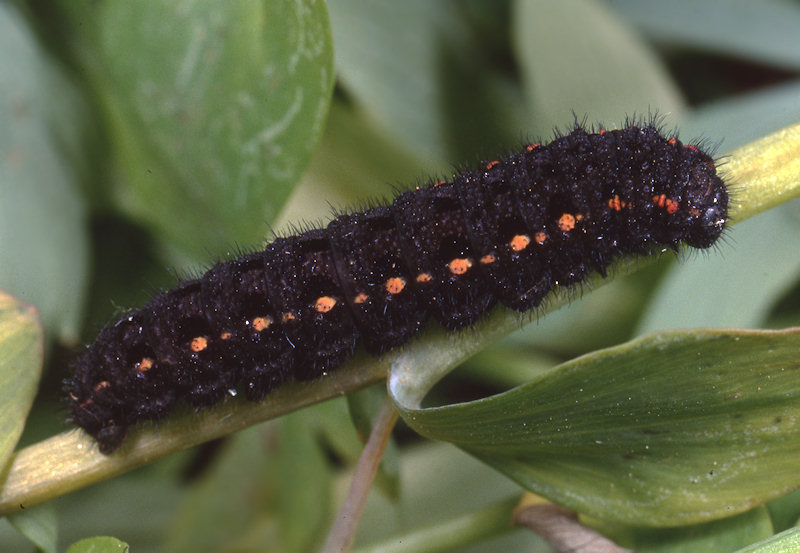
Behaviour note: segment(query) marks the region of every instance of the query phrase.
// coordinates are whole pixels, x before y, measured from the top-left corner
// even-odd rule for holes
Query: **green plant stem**
[[[725,179],[731,190],[730,216],[733,222],[738,222],[787,201],[800,195],[800,124],[795,124],[735,150],[723,157],[723,162],[719,168],[721,176]]]
[[[170,454],[316,403],[353,392],[381,381],[385,378],[388,360],[379,360],[359,355],[340,369],[322,379],[313,382],[291,383],[274,392],[262,402],[228,401],[198,413],[187,408],[157,425],[144,426],[132,430],[122,447],[112,455],[107,456],[100,453],[93,439],[81,431],[76,430],[65,432],[16,452],[0,477],[0,516],[10,514],[132,469]]]

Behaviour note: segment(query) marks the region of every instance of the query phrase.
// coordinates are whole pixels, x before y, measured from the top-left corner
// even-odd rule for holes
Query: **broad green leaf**
[[[57,337],[68,343],[77,340],[86,290],[87,236],[84,206],[78,195],[78,181],[85,176],[81,170],[87,155],[83,152],[86,109],[72,83],[49,57],[12,3],[0,3],[0,151],[0,287],[38,308],[50,338]]]
[[[796,3],[777,0],[762,0],[755,2],[748,0],[710,0],[699,2],[692,0],[673,0],[669,2],[632,0],[610,0],[610,5],[616,9],[621,16],[634,22],[648,38],[684,47],[715,51],[725,56],[740,56],[746,59],[796,70],[800,67],[800,8]]]
[[[800,550],[800,527],[796,527],[776,535],[763,541],[740,550],[736,553],[787,553]]]
[[[299,221],[320,221],[324,224],[333,217],[331,205],[337,210],[391,196],[394,188],[401,182],[412,184],[425,170],[418,159],[376,130],[356,112],[339,101],[333,101],[331,108],[328,125],[310,165],[279,217],[276,227],[279,232],[288,231]]]
[[[454,37],[465,33],[464,26],[450,2],[430,2],[419,0],[401,2],[381,1],[367,3],[350,0],[334,0],[330,7],[332,25],[336,47],[336,65],[339,78],[345,88],[368,114],[387,132],[396,136],[405,144],[416,149],[417,153],[430,155],[434,159],[444,159],[446,153],[439,148],[444,143],[445,123],[440,105],[442,69],[440,65],[442,42],[455,41]]]
[[[41,374],[43,359],[43,332],[35,310],[0,290],[0,380],[3,384],[0,388],[0,466],[6,465],[23,430],[27,416],[33,402]]]
[[[641,553],[732,553],[743,547],[771,536],[774,532],[767,510],[763,505],[738,515],[704,523],[668,528],[617,527],[606,522],[590,521],[595,522],[598,530],[615,541]]]
[[[384,136],[396,139],[402,146],[433,164],[473,159],[476,154],[495,155],[481,150],[501,144],[516,145],[521,135],[530,130],[522,128],[522,102],[516,86],[507,83],[502,74],[476,45],[464,13],[467,9],[464,4],[450,1],[434,2],[419,0],[361,2],[357,0],[336,0],[329,3],[336,50],[335,58],[338,78],[342,86]]]
[[[180,506],[190,492],[183,477],[187,475],[190,464],[197,452],[188,452],[153,464],[145,470],[136,471],[117,478],[109,479],[99,485],[85,488],[73,494],[67,494],[59,498],[57,502],[59,521],[59,552],[64,551],[67,545],[90,536],[116,536],[130,545],[133,551],[156,550],[160,553],[170,553],[165,540],[170,526],[175,523]],[[230,503],[226,506],[235,509]],[[153,547],[157,543],[162,547]]]
[[[719,255],[712,254],[676,271],[671,272],[660,284],[640,322],[636,333],[643,333],[663,329],[691,326],[714,327],[739,327],[752,328],[763,326],[767,315],[777,300],[794,286],[800,273],[800,249],[793,240],[775,240],[777,227],[784,236],[800,236],[800,221],[795,214],[798,204],[796,199],[726,230],[724,251]],[[696,284],[714,282],[713,289]],[[721,301],[722,298],[736,298],[736,301]]]
[[[551,373],[505,393],[474,402],[434,408],[418,407],[436,377],[435,371],[408,372],[399,358],[391,372],[389,388],[406,422],[425,437],[452,442],[533,491],[567,507],[601,519],[650,526],[665,526],[695,523],[731,515],[784,494],[800,485],[800,476],[793,461],[800,452],[800,331],[677,331],[653,335],[568,362]]]
[[[267,506],[265,493],[268,487],[264,485],[265,474],[277,472],[276,464],[263,444],[265,427],[255,427],[236,435],[224,442],[210,464],[184,495],[181,506],[176,510],[173,522],[169,527],[163,550],[173,553],[216,551],[237,539],[249,528]]]
[[[324,536],[325,527],[329,519],[331,479],[330,468],[325,462],[323,453],[313,434],[308,431],[309,426],[304,420],[304,413],[296,413],[287,417],[282,421],[280,434],[281,444],[278,472],[281,476],[278,480],[278,497],[280,550],[289,553],[298,553],[315,550]]]
[[[106,2],[70,8],[98,25],[93,54],[84,59],[103,103],[110,126],[110,140],[121,169],[116,189],[117,204],[185,250],[205,259],[209,251],[220,254],[233,244],[259,244],[310,159],[324,125],[333,82],[331,38],[325,2],[311,0],[270,2],[256,1],[213,3],[194,1],[179,3],[156,0],[148,2]]]
[[[653,110],[670,115],[680,114],[684,106],[678,89],[669,76],[666,69],[648,45],[620,20],[615,13],[602,3],[594,0],[570,0],[558,2],[538,1],[515,1],[512,14],[514,45],[519,60],[528,104],[533,108],[535,131],[543,136],[549,135],[553,127],[569,126],[575,113],[579,117],[589,114],[591,124],[598,121],[614,125],[633,115],[645,116]]]
[[[17,513],[9,517],[9,522],[43,553],[57,553],[58,521],[54,503],[49,503]]]
[[[355,465],[361,453],[363,446],[354,427],[348,411],[348,396],[335,399],[318,404],[303,411],[303,423],[305,432],[316,436],[317,441],[324,444],[330,455],[340,458],[343,462],[349,465]]]
[[[720,144],[716,151],[721,152],[741,147],[750,142],[773,133],[793,122],[800,121],[800,113],[797,100],[800,95],[800,78],[783,84],[725,98],[704,105],[692,111],[680,120],[679,126],[682,136],[689,138],[700,137],[708,137],[712,145]]]
[[[771,516],[774,528],[778,532],[792,527],[800,523],[800,489],[792,493],[772,501],[767,505]]]
[[[83,539],[73,544],[67,549],[66,553],[128,553],[129,547],[127,543],[112,537],[95,537]]]
[[[643,308],[652,293],[653,282],[657,282],[660,276],[671,263],[670,255],[647,267],[643,264],[638,271],[630,275],[619,274],[617,279],[608,279],[600,286],[587,287],[579,297],[572,298],[568,306],[551,312],[497,344],[497,348],[513,347],[531,349],[553,355],[574,355],[617,344],[630,338]],[[562,357],[556,362],[562,362],[566,359]],[[550,368],[557,363],[549,363]]]

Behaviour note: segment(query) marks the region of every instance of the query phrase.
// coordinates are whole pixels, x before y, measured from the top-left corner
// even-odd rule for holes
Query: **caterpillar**
[[[645,254],[656,248],[711,247],[727,225],[728,190],[716,171],[713,158],[700,147],[663,134],[653,121],[616,130],[591,131],[579,125],[545,145],[527,144],[520,152],[397,195],[391,203],[336,216],[327,226],[275,239],[265,249],[216,264],[200,278],[185,281],[108,326],[76,361],[73,374],[64,384],[72,422],[97,440],[101,452],[108,454],[120,447],[130,425],[167,416],[179,400],[198,408],[215,404],[236,390],[249,400],[258,401],[289,379],[314,380],[334,370],[360,345],[377,356],[408,342],[431,316],[451,332],[473,324],[498,302],[521,313],[536,308],[552,289],[577,286],[593,271],[604,277],[610,264],[621,256]]]

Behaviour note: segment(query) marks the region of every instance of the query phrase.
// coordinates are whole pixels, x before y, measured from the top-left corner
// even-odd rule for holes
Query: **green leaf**
[[[180,4],[159,0],[148,2],[120,2],[86,3],[72,9],[98,25],[94,55],[85,57],[94,85],[104,103],[110,126],[110,137],[121,171],[116,190],[118,205],[197,257],[206,258],[209,251],[220,254],[233,244],[258,244],[304,170],[322,132],[333,84],[332,45],[325,3],[311,0],[271,2],[256,1],[215,3],[191,1]]]
[[[86,109],[71,83],[36,41],[35,37],[11,3],[1,3],[0,8],[0,110],[0,287],[37,307],[51,338],[56,336],[69,344],[77,339],[86,290],[87,236],[84,206],[77,192],[79,179],[85,177],[79,169],[84,160],[73,154],[85,144],[82,139]]]
[[[793,240],[775,240],[775,229],[780,228],[784,236],[800,236],[800,221],[796,216],[796,204],[789,203],[773,209],[767,214],[747,220],[726,231],[725,241],[736,247],[725,247],[723,255],[710,256],[672,272],[663,280],[639,323],[637,334],[663,329],[685,327],[689,321],[693,326],[712,327],[740,327],[753,328],[762,326],[773,305],[794,286],[800,273],[800,249]],[[704,282],[714,282],[714,289],[696,285]],[[720,298],[737,298],[737,301],[720,302]]]
[[[191,490],[187,483],[188,467],[197,452],[190,451],[150,465],[146,470],[135,471],[117,478],[109,479],[99,485],[85,488],[75,493],[62,496],[57,500],[60,533],[59,540],[59,551],[63,551],[66,546],[83,538],[95,536],[115,536],[130,544],[134,551],[152,549],[154,542],[165,546],[157,550],[169,551],[166,547],[169,526],[176,523],[179,508]]]
[[[596,524],[595,527],[616,542],[643,553],[731,553],[756,541],[770,537],[774,533],[767,510],[763,505],[738,515],[700,524],[658,529],[637,527],[616,527],[606,522]]]
[[[54,503],[42,505],[17,513],[9,517],[9,522],[22,534],[35,545],[38,549],[44,553],[56,553],[57,549],[58,527],[58,522]]]
[[[423,171],[422,165],[413,155],[400,149],[382,133],[378,132],[350,108],[345,106],[341,101],[333,101],[329,117],[329,123],[319,147],[307,171],[282,212],[276,225],[279,231],[290,231],[298,221],[328,221],[331,217],[331,205],[340,208],[391,196],[394,182],[414,182]]]
[[[43,359],[43,332],[35,310],[0,290],[0,380],[3,384],[0,388],[0,465],[5,467],[21,434],[36,393],[41,374]]]
[[[769,511],[773,522],[774,529],[777,531],[782,531],[800,523],[800,489],[796,491],[773,501],[768,504]]]
[[[716,0],[700,2],[693,0],[673,0],[669,2],[632,0],[610,0],[610,4],[624,17],[637,24],[642,34],[652,39],[688,48],[702,49],[718,52],[727,57],[738,56],[757,62],[771,64],[793,70],[800,68],[800,35],[797,31],[800,26],[800,10],[796,3],[774,0],[762,0],[758,2],[747,0]]]
[[[797,107],[797,99],[800,95],[800,81],[794,80],[787,83],[748,93],[720,99],[697,108],[680,120],[679,127],[683,137],[709,137],[715,145],[721,140],[720,145],[727,150],[737,148],[782,129],[787,125],[787,113],[794,113]],[[793,118],[800,119],[800,113]]]
[[[667,114],[678,114],[685,108],[679,91],[655,53],[604,4],[593,0],[570,0],[558,2],[540,1],[515,1],[512,15],[514,46],[520,63],[528,104],[533,107],[535,131],[546,136],[554,126],[562,128],[572,120],[573,115],[591,114],[591,122],[599,120],[607,124],[624,121],[627,116],[646,114],[653,110]]]
[[[785,553],[800,550],[800,526],[786,531],[767,539],[738,551],[737,553]]]
[[[184,495],[166,537],[165,550],[175,553],[182,553],[217,550],[230,543],[247,530],[264,506],[265,499],[264,494],[263,475],[270,469],[275,472],[275,466],[262,443],[263,427],[255,427],[240,433],[222,443],[222,447],[211,463]]]
[[[510,476],[526,488],[567,507],[601,519],[650,526],[667,526],[701,522],[740,512],[784,494],[800,484],[793,460],[800,452],[800,329],[781,331],[679,331],[653,335],[568,362],[547,375],[505,393],[475,402],[425,409],[418,406],[437,374],[410,374],[397,362],[390,377],[390,390],[406,422],[424,436],[453,443]]]
[[[503,103],[495,79],[475,79],[475,65],[482,55],[470,40],[469,28],[457,3],[408,0],[401,2],[363,2],[356,0],[337,0],[329,3],[336,47],[336,63],[339,79],[357,103],[385,134],[399,140],[402,145],[422,157],[439,163],[450,158],[450,136],[459,136],[459,151],[464,152],[465,143],[481,135],[496,138],[507,132],[498,122],[503,120],[511,127],[520,121],[507,116],[509,103]],[[483,71],[494,71],[488,62],[480,66]],[[504,138],[517,139],[512,131]],[[467,149],[467,155],[475,155],[475,149]]]
[[[330,505],[331,473],[322,451],[313,434],[308,432],[309,427],[303,413],[295,413],[283,419],[281,426],[281,446],[278,472],[281,476],[278,482],[278,491],[280,550],[290,553],[299,553],[317,548],[328,520]]]
[[[94,537],[81,540],[73,544],[67,549],[66,553],[126,553],[130,550],[128,544],[112,537]]]

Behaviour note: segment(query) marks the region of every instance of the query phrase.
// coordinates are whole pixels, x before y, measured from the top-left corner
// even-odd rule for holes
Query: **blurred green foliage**
[[[30,443],[63,429],[58,385],[82,339],[87,341],[122,308],[144,304],[153,292],[238,250],[255,248],[293,223],[328,221],[333,210],[386,198],[396,190],[513,149],[528,138],[548,139],[554,126],[570,127],[575,117],[614,126],[631,115],[659,114],[686,139],[701,138],[722,153],[800,120],[800,3],[794,1],[638,0],[390,1],[209,2],[21,0],[0,4],[0,287],[39,309],[49,344],[44,380],[21,442]],[[315,551],[343,494],[342,467],[351,464],[360,446],[343,400],[337,400],[243,431],[218,444],[186,452],[42,506],[33,520],[13,525],[46,550],[62,550],[82,537],[108,534],[129,543],[133,551]],[[481,353],[434,390],[431,403],[448,403],[485,396],[536,377],[557,363],[656,329],[705,326],[783,327],[800,321],[800,203],[790,202],[732,228],[721,245],[707,254],[689,254],[679,265],[668,258],[578,299]],[[424,442],[401,428],[397,494],[372,496],[358,537],[360,547],[450,519],[520,493],[514,483],[447,444]],[[732,520],[635,535],[641,551],[732,551],[794,525],[800,515],[800,495],[794,494]],[[549,551],[538,538],[518,530],[462,551]],[[35,549],[10,524],[0,521],[0,548],[17,551]],[[121,551],[122,544],[105,541],[96,550]]]

